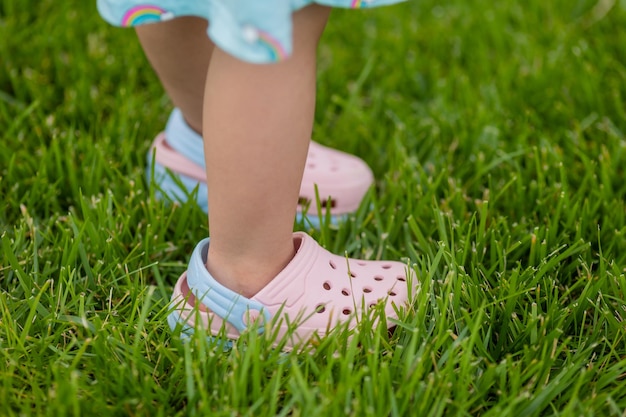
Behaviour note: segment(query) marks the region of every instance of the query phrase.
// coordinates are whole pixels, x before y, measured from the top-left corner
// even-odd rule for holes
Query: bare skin
[[[136,26],[136,32],[146,55],[160,79],[161,83],[176,107],[180,108],[187,123],[198,133],[202,133],[202,110],[204,98],[204,86],[209,65],[214,47],[207,35],[207,21],[197,17],[181,17],[172,20],[155,24]]]
[[[210,50],[202,110],[203,131],[209,198],[209,222],[211,239],[207,263],[208,271],[223,285],[247,297],[254,295],[276,276],[294,256],[292,233],[300,185],[311,135],[315,102],[315,82],[316,48],[329,14],[330,8],[315,5],[307,7],[293,14],[294,44],[293,55],[287,60],[276,64],[260,65],[246,63],[217,48],[207,48],[206,31],[202,31],[205,40],[200,41],[199,30],[186,34],[182,25],[172,32],[182,36],[176,41],[155,42],[169,36],[148,33],[159,28],[146,26],[138,29],[143,47],[175,104],[180,107],[187,121],[194,127],[196,104],[197,81],[200,63],[194,62],[200,52]],[[190,77],[181,76],[181,68],[190,68]],[[186,53],[180,52],[180,41],[188,43]],[[196,41],[202,45],[196,52],[193,45]]]

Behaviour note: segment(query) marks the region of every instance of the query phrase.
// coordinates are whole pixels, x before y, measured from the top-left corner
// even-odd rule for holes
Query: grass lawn
[[[625,416],[626,400],[626,4],[625,0],[415,1],[371,12],[334,12],[320,49],[318,102],[314,139],[362,156],[372,166],[378,181],[359,211],[343,225],[309,232],[329,250],[370,259],[406,259],[418,274],[419,290],[392,335],[366,321],[352,340],[341,330],[302,352],[281,353],[269,348],[269,338],[249,335],[225,352],[201,336],[184,343],[166,327],[169,295],[196,242],[208,234],[205,216],[194,204],[171,205],[157,200],[143,178],[147,147],[166,122],[171,106],[131,31],[109,27],[96,14],[95,1],[7,0],[0,2],[0,410],[2,416],[50,415],[227,416],[452,416]]]

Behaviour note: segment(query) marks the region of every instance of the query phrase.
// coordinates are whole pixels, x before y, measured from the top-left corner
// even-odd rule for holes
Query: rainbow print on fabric
[[[157,22],[161,21],[161,16],[167,12],[163,9],[153,5],[139,5],[132,8],[126,12],[122,19],[121,25],[124,27],[128,27],[151,22]]]
[[[351,3],[351,8],[361,8],[363,5],[363,0],[352,0]]]
[[[258,41],[263,45],[269,49],[271,54],[271,59],[274,61],[281,61],[287,58],[288,54],[284,47],[280,44],[281,43],[266,32],[260,31],[258,33]]]

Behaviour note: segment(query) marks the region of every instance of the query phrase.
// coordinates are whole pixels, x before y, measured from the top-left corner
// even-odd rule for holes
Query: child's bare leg
[[[207,35],[207,20],[195,17],[181,17],[169,21],[156,24],[138,26],[136,30],[140,41],[145,53],[160,79],[166,91],[176,107],[180,108],[187,122],[191,128],[198,132],[202,132],[202,108],[204,96],[203,88],[209,64],[214,47]]]
[[[300,185],[312,128],[315,100],[315,81],[316,47],[331,9],[319,6],[310,6],[294,13],[294,53],[287,61],[268,65],[256,65],[243,62],[216,48],[212,56],[205,89],[204,120],[205,153],[209,196],[209,219],[211,242],[209,248],[207,267],[212,275],[224,285],[248,297],[256,293],[283,269],[294,255],[292,232]]]

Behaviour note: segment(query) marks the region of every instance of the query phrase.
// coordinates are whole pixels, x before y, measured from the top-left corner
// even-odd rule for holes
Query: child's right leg
[[[279,63],[264,65],[246,63],[218,49],[213,54],[207,78],[204,108],[206,166],[209,195],[209,220],[211,240],[208,255],[208,269],[219,282],[247,297],[254,295],[284,268],[294,255],[293,226],[301,181],[312,127],[315,102],[317,44],[327,20],[329,8],[310,6],[294,14],[294,54],[287,60]]]
[[[330,254],[308,236],[291,232],[312,126],[315,101],[315,68],[317,43],[327,19],[329,9],[319,6],[308,6],[293,14],[294,34],[294,52],[288,60],[270,65],[255,65],[244,62],[218,49],[213,52],[207,78],[204,107],[204,129],[209,200],[210,241],[204,240],[193,253],[188,270],[178,281],[173,298],[180,308],[171,315],[170,323],[182,322],[194,327],[196,312],[215,333],[224,319],[228,322],[227,335],[233,339],[249,325],[249,318],[262,314],[267,319],[280,312],[291,320],[307,318],[297,329],[294,342],[305,340],[314,333],[322,335],[337,323],[350,320],[352,325],[372,305],[382,301],[387,317],[397,317],[394,306],[403,306],[408,300],[407,276],[404,263],[382,261],[361,261]],[[288,324],[282,321],[277,330],[280,336],[287,332]]]

